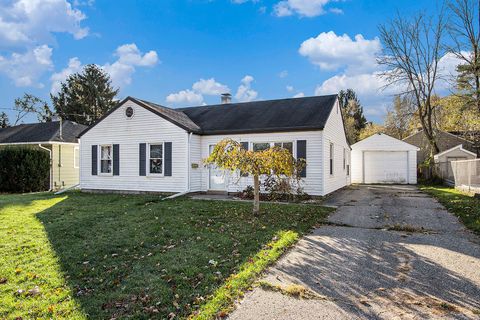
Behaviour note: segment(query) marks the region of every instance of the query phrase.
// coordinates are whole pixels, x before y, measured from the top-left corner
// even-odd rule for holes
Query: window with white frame
[[[283,148],[287,150],[293,155],[293,142],[256,142],[252,143],[253,147],[253,151],[258,152],[256,151],[261,151],[266,150],[272,147],[279,147]]]
[[[343,148],[343,168],[345,171],[346,167],[346,150],[347,149]]]
[[[330,143],[330,148],[329,152],[330,156],[329,155],[330,162],[329,160],[330,168],[330,175],[333,175],[334,173],[334,167],[333,169],[334,163],[334,144],[332,143]]]
[[[267,142],[254,142],[253,145],[253,150],[254,152],[266,150],[270,148],[271,147],[271,143]]]
[[[79,168],[79,147],[74,147],[74,168]]]
[[[162,175],[164,171],[163,168],[163,153],[164,155],[163,148],[163,143],[157,143],[153,144],[149,144],[149,173],[151,174]]]
[[[100,149],[100,173],[107,174],[111,174],[112,172],[112,146],[110,145],[102,145]]]
[[[275,142],[274,145],[276,147],[280,147],[287,150],[293,155],[293,142]]]

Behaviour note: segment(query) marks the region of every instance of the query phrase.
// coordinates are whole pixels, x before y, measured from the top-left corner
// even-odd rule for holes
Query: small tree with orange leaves
[[[288,150],[279,147],[275,147],[256,152],[243,149],[239,142],[231,139],[222,139],[215,147],[209,157],[203,161],[208,166],[215,166],[221,169],[233,172],[239,171],[243,174],[248,174],[253,176],[254,182],[254,203],[253,214],[259,214],[260,188],[260,175],[275,175],[279,177],[283,176],[290,177],[298,177],[305,164],[304,159],[296,160]]]

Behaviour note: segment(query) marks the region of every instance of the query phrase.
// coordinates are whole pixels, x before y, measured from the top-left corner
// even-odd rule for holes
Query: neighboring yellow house
[[[66,188],[79,184],[79,152],[78,135],[88,127],[69,121],[56,121],[51,122],[30,124],[24,124],[2,129],[0,129],[0,146],[30,146],[44,150],[50,154],[51,163],[50,172],[50,190],[56,190]]]

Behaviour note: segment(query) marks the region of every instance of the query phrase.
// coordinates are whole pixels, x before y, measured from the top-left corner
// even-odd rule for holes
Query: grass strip
[[[225,316],[233,309],[235,301],[243,296],[246,291],[249,290],[259,274],[276,261],[284,252],[298,241],[299,237],[298,233],[293,231],[279,231],[271,242],[266,245],[266,248],[258,252],[254,257],[250,259],[241,266],[238,273],[231,275],[221,287],[217,289],[211,298],[195,313],[190,316],[189,319],[196,320],[207,320]]]
[[[460,218],[464,225],[471,230],[480,235],[480,199],[473,197],[473,195],[469,195],[450,187],[434,185],[422,185],[420,189],[436,198],[442,205],[446,207],[448,211]]]

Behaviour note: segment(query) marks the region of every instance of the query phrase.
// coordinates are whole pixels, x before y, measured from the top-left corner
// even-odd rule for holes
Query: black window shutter
[[[165,151],[164,160],[164,176],[172,176],[172,142],[165,142],[164,145],[164,153]]]
[[[98,146],[96,145],[92,145],[91,148],[91,174],[93,175],[97,175],[98,167]]]
[[[240,142],[241,146],[242,149],[247,150],[249,149],[249,143],[247,142]],[[248,177],[248,173],[242,172],[240,172],[241,177]]]
[[[113,174],[114,176],[118,176],[120,172],[119,161],[119,144],[113,144]]]
[[[305,161],[307,160],[306,147],[306,140],[297,140],[297,159],[304,159]],[[306,177],[306,164],[300,175],[302,177]]]
[[[146,176],[146,143],[140,143],[139,148],[139,175],[142,176]]]

